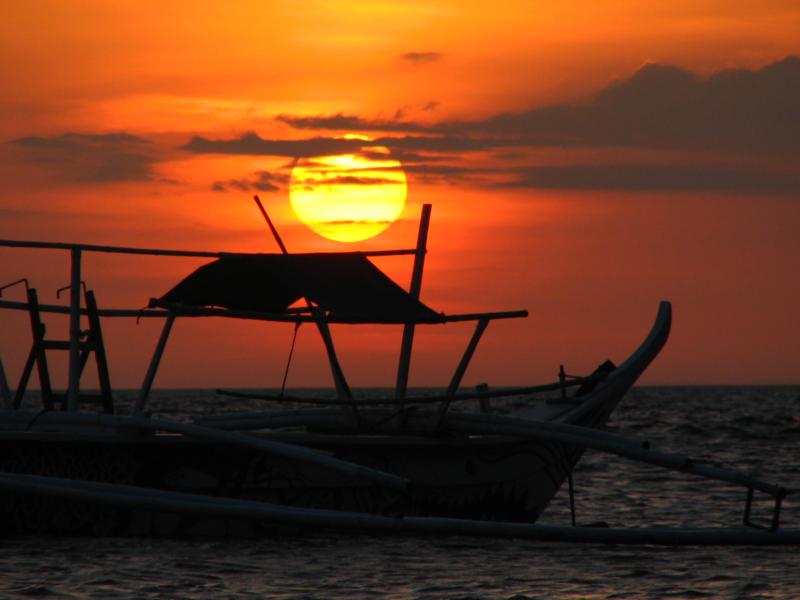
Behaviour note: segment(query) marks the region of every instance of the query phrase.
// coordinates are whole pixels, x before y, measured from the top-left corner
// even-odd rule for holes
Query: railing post
[[[746,496],[745,507],[743,517],[743,526],[750,526],[751,524],[750,520],[751,510],[754,493],[753,487],[748,487]]]
[[[569,500],[571,520],[571,524],[574,528],[576,525],[576,518],[575,499],[574,490],[573,475],[571,471],[568,475],[568,484]]]
[[[80,378],[80,340],[81,334],[80,325],[81,295],[81,249],[72,247],[71,252],[70,304],[69,347],[69,375],[67,401],[67,408],[69,412],[77,412],[79,408]]]
[[[491,412],[491,404],[489,398],[484,396],[480,396],[479,401],[480,413],[487,413]],[[486,394],[489,390],[489,386],[485,383],[481,383],[476,386],[476,389],[479,394]]]
[[[770,529],[771,531],[775,531],[779,528],[781,507],[782,503],[782,498],[779,497],[775,498],[775,502],[771,524]]]
[[[425,258],[427,250],[427,239],[432,208],[430,204],[423,204],[420,222],[411,282],[408,294],[415,299],[419,299]],[[406,394],[410,367],[411,354],[415,327],[415,323],[405,323],[404,328],[397,374],[395,398],[404,398]]]

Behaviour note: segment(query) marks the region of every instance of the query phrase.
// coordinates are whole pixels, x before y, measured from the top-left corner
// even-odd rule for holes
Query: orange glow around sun
[[[406,176],[399,161],[390,158],[387,149],[372,147],[367,154],[347,154],[299,160],[292,170],[290,185],[290,199],[292,208],[300,220],[321,236],[340,242],[356,242],[371,238],[381,233],[399,217],[405,204],[407,189]]]

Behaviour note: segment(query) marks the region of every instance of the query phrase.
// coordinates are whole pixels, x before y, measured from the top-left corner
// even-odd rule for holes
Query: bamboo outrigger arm
[[[252,519],[259,521],[314,527],[348,529],[374,532],[437,535],[464,535],[559,542],[615,544],[641,544],[675,546],[768,545],[800,545],[800,529],[769,530],[746,528],[707,528],[679,529],[664,527],[620,528],[574,527],[536,524],[428,517],[410,517],[394,518],[371,514],[335,510],[300,508],[262,502],[152,489],[129,485],[84,481],[24,474],[0,472],[0,490],[93,502],[125,508],[175,512],[183,514]]]
[[[488,434],[530,437],[555,441],[586,447],[668,469],[682,472],[758,490],[768,494],[777,500],[785,498],[790,492],[787,488],[759,480],[751,476],[732,470],[699,463],[687,455],[675,453],[662,453],[635,443],[624,443],[616,436],[606,435],[596,430],[589,434],[584,427],[555,424],[534,421],[498,415],[470,415],[462,413],[452,413],[446,417],[446,426],[450,429],[469,434]]]

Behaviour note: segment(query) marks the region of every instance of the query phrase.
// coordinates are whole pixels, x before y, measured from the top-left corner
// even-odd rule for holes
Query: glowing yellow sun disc
[[[385,148],[370,147],[366,153],[328,156],[299,160],[292,170],[289,190],[291,206],[300,220],[321,236],[341,242],[356,242],[376,236],[383,231],[399,217],[405,204],[407,189],[406,177],[399,161],[390,159]]]

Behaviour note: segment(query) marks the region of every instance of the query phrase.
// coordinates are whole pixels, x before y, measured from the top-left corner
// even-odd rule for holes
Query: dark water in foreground
[[[456,537],[383,537],[321,533],[261,540],[174,541],[170,540],[9,538],[0,540],[0,596],[14,598],[45,597],[85,598],[145,597],[412,598],[800,598],[800,548],[673,548],[577,545]],[[609,429],[649,439],[655,449],[684,452],[698,459],[754,473],[769,481],[800,490],[800,387],[704,388],[641,388],[631,392],[613,415]],[[578,523],[605,521],[612,526],[672,525],[677,526],[738,526],[744,503],[744,489],[670,472],[589,451],[575,470]],[[176,416],[175,401],[182,399],[211,412],[223,402],[208,391],[157,393],[154,406],[164,416]],[[568,497],[564,488],[541,520],[546,523],[565,524],[569,521]],[[800,494],[784,502],[782,525],[800,528]],[[754,517],[765,523],[772,511],[766,500],[754,506]]]

